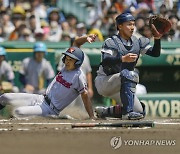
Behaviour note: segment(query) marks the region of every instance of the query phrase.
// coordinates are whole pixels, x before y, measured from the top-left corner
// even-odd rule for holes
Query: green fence
[[[146,105],[146,112],[147,116],[154,117],[165,117],[180,118],[180,94],[146,94],[148,95],[140,96],[139,95],[139,99]]]

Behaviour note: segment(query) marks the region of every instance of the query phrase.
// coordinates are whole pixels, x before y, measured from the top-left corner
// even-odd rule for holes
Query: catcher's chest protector
[[[118,36],[114,35],[116,36],[112,36],[112,39],[113,43],[112,43],[105,44],[109,46],[106,48],[112,49],[115,45],[116,50],[114,51],[113,56],[116,56],[121,55],[121,56],[125,55],[129,53],[133,53],[138,55],[139,57],[140,51],[140,47],[139,40],[134,36],[131,37],[132,44],[131,46],[127,46],[123,44],[122,40]],[[106,75],[110,75],[118,73],[122,70],[124,69],[133,70],[137,62],[136,60],[135,62],[127,63],[120,63],[115,65],[115,66],[113,65],[103,66],[103,69],[106,74]],[[113,46],[110,45],[114,44],[113,45]]]
[[[121,55],[125,55],[129,53],[133,53],[139,55],[140,51],[140,49],[139,40],[134,36],[131,37],[132,45],[130,46],[125,46],[127,45],[123,44],[123,41],[117,36],[113,36],[114,41],[118,42],[117,43],[117,45],[118,51],[119,51]]]
[[[140,47],[139,40],[134,36],[131,37],[132,43],[132,45],[130,49],[126,48],[125,44],[124,46],[121,40],[121,43],[119,45],[120,49],[120,53],[121,51],[123,55],[125,55],[129,53],[133,53],[138,55],[139,58],[140,51]],[[121,65],[121,69],[120,71],[124,69],[133,70],[134,70],[134,68],[136,64],[138,59],[134,62],[128,63],[122,63]]]

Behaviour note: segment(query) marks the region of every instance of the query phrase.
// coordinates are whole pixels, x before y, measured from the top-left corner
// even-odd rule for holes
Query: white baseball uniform
[[[17,106],[14,113],[20,116],[41,116],[58,115],[60,111],[61,111],[67,106],[75,99],[77,98],[77,96],[85,91],[87,91],[87,85],[84,74],[82,72],[79,68],[76,69],[71,71],[67,71],[64,67],[55,77],[48,87],[46,91],[46,95],[47,95],[50,101],[50,104],[45,100],[43,95],[34,94],[22,93],[7,93],[0,96],[0,104],[4,106],[7,105]]]
[[[85,76],[86,78],[86,74],[90,72],[92,72],[92,67],[91,69],[90,61],[88,55],[84,53],[84,60],[80,68],[81,68],[81,69]],[[68,108],[75,106],[77,106],[81,108],[81,110],[85,111],[83,103],[81,96],[78,96],[77,99],[74,100],[72,104],[71,102],[71,104]],[[59,64],[57,68],[58,71],[62,69],[64,66],[64,62],[63,64],[62,59],[63,55],[60,59]],[[87,82],[87,79],[86,80]]]

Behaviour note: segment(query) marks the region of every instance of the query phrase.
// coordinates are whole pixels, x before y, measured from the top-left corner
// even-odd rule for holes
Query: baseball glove
[[[171,26],[171,22],[167,19],[161,16],[155,15],[154,15],[150,17],[149,21],[149,25],[153,35],[155,38],[160,38],[170,30],[172,25]]]

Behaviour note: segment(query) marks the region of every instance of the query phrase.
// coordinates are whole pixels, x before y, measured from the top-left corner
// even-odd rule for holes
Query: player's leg
[[[122,114],[123,119],[139,119],[143,118],[143,115],[136,111],[142,111],[142,108],[137,98],[134,93],[135,93],[135,87],[139,80],[138,74],[134,73],[136,72],[125,70],[123,70],[120,75],[119,80],[121,80],[121,82],[117,82],[117,83],[121,88],[119,96],[119,98],[121,101],[123,105],[122,109],[121,106],[108,107],[106,108],[100,107],[95,109],[97,113],[102,113],[99,115],[104,115],[104,112],[106,116],[117,116],[117,114],[115,112],[117,111]],[[109,86],[112,92],[115,89],[111,89],[111,84]],[[118,100],[117,95],[116,93],[116,98],[114,99]],[[111,78],[110,76],[109,81],[114,78]],[[109,96],[112,98],[113,96],[114,95]],[[101,83],[103,80],[102,81],[98,83],[101,84]],[[118,77],[117,75],[116,77]],[[111,81],[113,82],[115,81]],[[103,91],[102,89],[101,91]]]
[[[118,92],[114,94],[108,97],[111,97],[109,98],[116,100],[114,101],[118,102],[118,104],[114,106],[107,106],[109,107],[101,106],[97,106],[95,107],[95,111],[97,115],[97,117],[102,118],[109,117],[120,118],[122,117],[122,113],[121,109],[122,111],[122,106],[120,98],[120,92]]]
[[[52,115],[56,115],[57,117],[57,114],[45,103],[41,103],[43,104],[40,104],[32,106],[22,106],[18,107],[15,109],[13,114],[17,117],[28,117],[37,116],[41,116],[46,117]]]
[[[0,96],[0,100],[1,108],[2,108],[7,105],[18,106],[32,106],[38,103],[42,102],[43,98],[44,99],[42,95],[33,94],[21,93],[6,93]]]
[[[121,85],[120,74],[121,73],[119,73],[108,76],[97,76],[95,80],[95,85],[97,90],[100,95],[112,98],[117,98],[114,100],[116,100],[121,97],[119,93]],[[114,106],[107,107],[99,106],[95,107],[95,112],[96,112],[98,117],[100,118],[111,117],[120,117],[121,115],[119,110],[121,109],[121,105],[117,106]]]
[[[117,93],[109,97],[113,99],[119,104],[112,106],[107,107],[101,106],[99,106],[95,107],[95,111],[98,117],[101,118],[109,117],[120,118],[122,117],[122,105],[120,97],[120,92]],[[134,104],[133,109],[134,112],[138,112],[143,114],[145,117],[145,105],[139,101],[139,100],[135,94],[134,100]]]
[[[134,104],[133,111],[141,113],[145,118],[146,113],[145,106],[146,105],[142,102],[140,102],[140,101],[135,94],[134,100]]]
[[[120,77],[120,73],[116,73],[118,74],[114,74],[109,76],[97,76],[95,80],[95,86],[97,90],[100,95],[108,97],[113,95],[119,92],[120,91],[121,83]]]
[[[121,71],[121,86],[120,95],[121,101],[123,105],[122,110],[122,119],[136,120],[140,119],[144,117],[141,113],[137,112],[134,111],[134,102],[136,86],[139,81],[139,77],[137,73],[133,71],[130,71],[126,69],[125,69]]]

